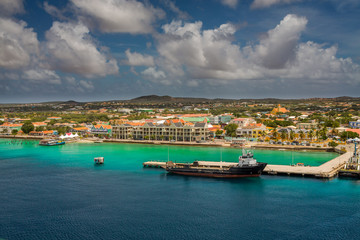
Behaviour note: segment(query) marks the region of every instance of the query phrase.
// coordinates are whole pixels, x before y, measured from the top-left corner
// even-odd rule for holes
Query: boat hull
[[[257,166],[247,166],[241,167],[237,166],[231,167],[228,169],[221,169],[197,168],[193,168],[189,166],[191,165],[180,167],[167,167],[166,170],[170,173],[189,176],[207,177],[222,178],[230,178],[253,177],[259,177],[265,167],[266,167],[267,163],[257,163]]]

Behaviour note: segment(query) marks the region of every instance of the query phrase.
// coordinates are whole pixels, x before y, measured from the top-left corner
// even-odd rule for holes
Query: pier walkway
[[[331,178],[337,175],[340,169],[342,169],[347,161],[353,154],[353,152],[348,152],[341,155],[319,166],[314,167],[310,166],[302,166],[280,165],[267,165],[263,172],[264,174],[273,175],[292,175],[312,177],[323,178]],[[199,165],[211,166],[226,167],[237,164],[236,162],[215,162],[199,161]],[[149,167],[166,168],[166,162],[154,161],[143,162],[143,167]]]

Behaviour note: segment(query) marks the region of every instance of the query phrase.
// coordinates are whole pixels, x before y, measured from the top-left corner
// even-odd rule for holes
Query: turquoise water
[[[0,224],[0,238],[9,239],[360,239],[360,232],[357,228],[360,217],[360,181],[337,179],[329,181],[297,177],[265,176],[231,180],[177,176],[168,174],[161,169],[150,169],[142,168],[142,162],[150,160],[167,160],[169,150],[169,158],[173,161],[191,162],[195,159],[213,161],[236,161],[241,150],[231,149],[125,144],[68,144],[63,146],[47,147],[38,146],[38,141],[25,141],[0,139],[0,201],[1,205]],[[338,155],[333,153],[254,150],[257,159],[272,164],[290,164],[292,160],[314,166],[319,165]],[[105,156],[104,166],[94,166],[93,158],[97,156]]]

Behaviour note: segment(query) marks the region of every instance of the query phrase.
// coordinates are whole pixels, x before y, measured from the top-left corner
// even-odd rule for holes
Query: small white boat
[[[104,162],[104,157],[97,157],[95,158],[94,159],[94,163],[97,164],[103,164]]]

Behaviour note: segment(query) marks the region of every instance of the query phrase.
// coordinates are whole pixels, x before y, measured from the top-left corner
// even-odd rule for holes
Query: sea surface
[[[360,181],[345,179],[322,180],[309,178],[264,175],[258,178],[247,178],[231,180],[180,176],[168,174],[162,169],[142,168],[142,162],[152,160],[184,162],[191,162],[195,160],[220,161],[236,161],[242,150],[237,149],[206,147],[193,147],[129,144],[69,144],[51,147],[39,146],[37,141],[0,139],[0,239],[250,239],[360,239]],[[253,150],[256,160],[276,164],[289,164],[301,162],[307,165],[317,166],[337,156],[336,153]],[[93,165],[93,157],[105,156],[105,163],[102,167]]]

